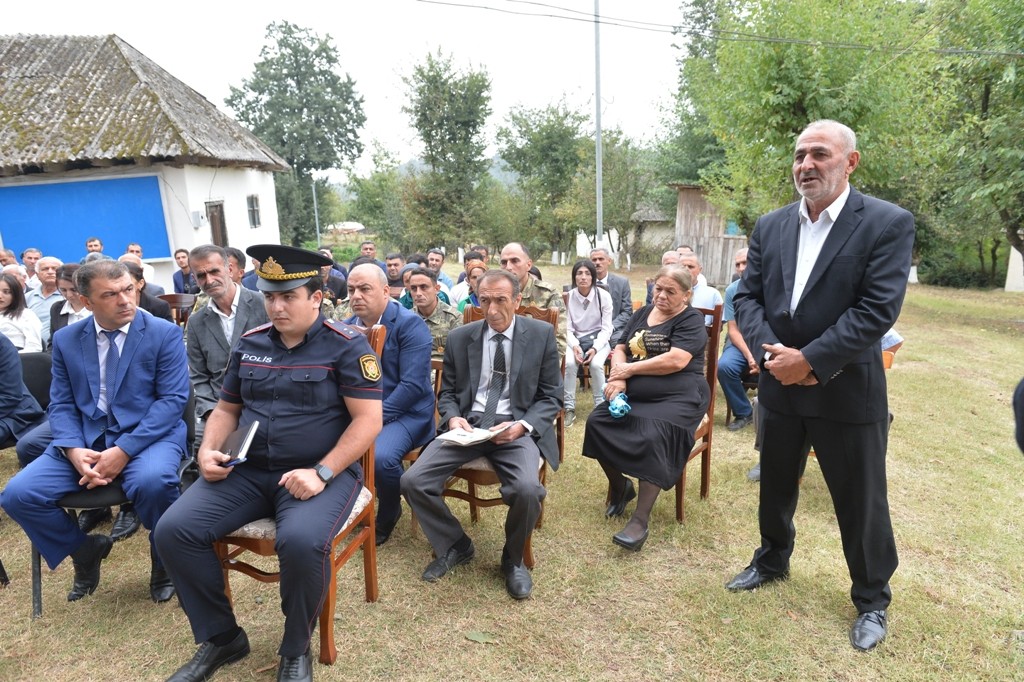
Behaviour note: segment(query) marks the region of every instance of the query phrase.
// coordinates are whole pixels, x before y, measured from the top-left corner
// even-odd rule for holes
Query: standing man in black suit
[[[822,120],[810,124],[797,138],[792,175],[801,200],[759,218],[750,240],[747,269],[735,298],[737,321],[760,367],[759,398],[765,417],[759,511],[761,542],[749,566],[725,586],[732,591],[750,590],[788,576],[795,535],[793,516],[798,501],[799,481],[809,448],[813,447],[834,504],[852,584],[851,598],[859,614],[850,631],[850,643],[858,650],[869,651],[887,636],[886,610],[891,600],[889,581],[898,563],[887,499],[885,464],[888,418],[886,386],[879,340],[897,320],[905,293],[914,238],[914,216],[895,205],[862,194],[849,186],[849,177],[859,163],[855,132],[836,121]]]
[[[442,431],[479,428],[505,429],[488,441],[467,447],[438,440],[431,442],[401,480],[401,490],[416,515],[437,557],[424,571],[422,579],[434,583],[456,566],[470,561],[475,554],[472,542],[446,505],[442,495],[446,480],[460,466],[483,455],[491,462],[501,483],[500,494],[509,507],[505,528],[506,540],[501,563],[508,593],[515,599],[527,599],[532,591],[532,579],[522,560],[526,541],[536,523],[546,491],[537,479],[542,455],[554,470],[560,461],[553,422],[562,404],[563,387],[553,325],[514,314],[522,299],[517,277],[508,271],[488,270],[477,282],[477,294],[486,319],[450,330],[445,350],[441,389],[437,407]]]

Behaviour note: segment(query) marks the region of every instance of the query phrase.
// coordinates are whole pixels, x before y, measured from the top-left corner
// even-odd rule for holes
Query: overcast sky
[[[418,154],[421,146],[401,109],[409,95],[402,79],[429,53],[442,49],[460,67],[485,68],[492,81],[492,110],[487,139],[494,151],[494,132],[513,106],[540,108],[564,98],[568,104],[594,117],[595,63],[594,0],[551,0],[545,3],[508,0],[454,0],[444,3],[419,0],[344,0],[330,4],[303,0],[232,2],[184,0],[170,3],[52,1],[46,2],[7,2],[0,17],[0,34],[89,35],[116,34],[224,110],[229,87],[250,76],[271,22],[285,20],[332,37],[340,53],[340,68],[354,79],[357,91],[363,98],[367,122],[360,136],[367,150],[356,171],[368,172],[371,141],[378,140],[404,161]],[[605,129],[618,126],[633,138],[650,139],[656,135],[676,85],[679,51],[669,26],[681,23],[679,0],[600,0],[600,13],[605,22],[642,24],[652,31],[603,23],[600,30],[602,123]],[[582,20],[559,19],[551,15],[571,16]]]

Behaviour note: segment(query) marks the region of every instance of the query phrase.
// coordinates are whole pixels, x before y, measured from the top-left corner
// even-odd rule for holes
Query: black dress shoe
[[[636,492],[633,484],[631,480],[627,478],[625,484],[623,491],[619,499],[612,502],[608,507],[606,511],[606,518],[620,517],[624,514],[627,503],[636,497]]]
[[[110,536],[116,542],[129,538],[138,531],[141,525],[141,521],[138,515],[135,511],[133,505],[123,505],[120,509],[113,523]]]
[[[628,523],[626,528],[614,535],[612,539],[613,543],[630,551],[639,552],[645,543],[649,535],[649,528],[645,526],[639,535],[632,535],[627,533]]]
[[[738,431],[752,424],[753,420],[753,413],[744,417],[737,417],[734,421],[727,425],[727,429],[732,432]]]
[[[100,582],[100,564],[109,554],[114,543],[107,535],[88,535],[84,544],[72,555],[74,570],[74,579],[72,588],[67,597],[68,601],[76,601],[94,592]]]
[[[150,587],[150,592],[152,600],[156,603],[163,603],[169,601],[175,594],[175,588],[164,567],[153,566],[151,570]]]
[[[429,564],[422,575],[423,580],[429,582],[435,582],[445,575],[456,566],[469,562],[475,555],[475,550],[471,542],[464,552],[459,552],[454,546],[441,556],[437,558]]]
[[[312,682],[313,678],[312,673],[312,667],[310,654],[308,650],[304,654],[298,657],[282,657],[278,669],[277,682]]]
[[[529,598],[532,592],[533,587],[531,574],[523,563],[513,564],[509,561],[503,561],[502,570],[505,577],[505,583],[507,592],[513,599],[522,600]]]
[[[887,616],[885,610],[877,610],[860,614],[855,620],[850,631],[850,640],[853,647],[861,651],[869,651],[876,647],[887,635]]]
[[[78,523],[81,530],[86,533],[89,533],[99,525],[112,519],[112,513],[110,507],[106,508],[83,510],[78,514]]]
[[[726,589],[736,592],[754,590],[761,586],[775,581],[784,580],[789,577],[788,571],[773,575],[768,575],[760,572],[756,566],[750,565],[725,585]]]
[[[375,542],[376,546],[380,546],[387,542],[400,519],[402,515],[402,508],[399,506],[399,512],[390,523],[382,523],[378,521],[375,526]]]
[[[235,662],[247,656],[250,651],[249,641],[244,630],[240,630],[238,635],[230,643],[219,647],[208,641],[201,644],[193,658],[174,673],[166,682],[200,682],[206,680],[221,666]]]

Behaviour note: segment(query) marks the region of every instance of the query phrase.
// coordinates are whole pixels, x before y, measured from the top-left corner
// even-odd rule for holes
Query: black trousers
[[[154,534],[157,549],[172,580],[192,628],[196,643],[204,642],[236,626],[234,613],[224,591],[223,575],[212,545],[213,541],[256,519],[276,517],[276,547],[281,575],[280,588],[285,624],[279,656],[297,657],[306,651],[329,588],[331,552],[331,542],[352,510],[361,488],[361,483],[351,468],[336,476],[323,492],[305,501],[298,500],[278,483],[284,471],[271,472],[242,464],[234,468],[226,479],[212,484],[200,478],[160,518]]]
[[[832,499],[841,535],[843,548],[852,583],[851,598],[859,613],[886,608],[891,600],[889,581],[898,563],[888,504],[885,466],[888,420],[865,424],[850,424],[824,419],[784,415],[762,407],[764,422],[761,463],[759,518],[762,545],[755,553],[753,563],[764,573],[772,575],[788,570],[795,539],[794,515],[799,495],[799,486],[809,447],[813,447]]]

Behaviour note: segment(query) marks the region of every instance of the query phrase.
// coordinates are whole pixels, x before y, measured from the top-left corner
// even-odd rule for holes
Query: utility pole
[[[595,44],[595,106],[596,112],[595,116],[596,128],[595,152],[596,160],[596,245],[601,247],[603,240],[603,181],[601,107],[600,35],[599,0],[595,0],[594,4]]]
[[[317,249],[321,248],[321,236],[319,219],[317,194],[316,179],[312,178],[312,186],[314,210],[316,230],[317,240]]]

